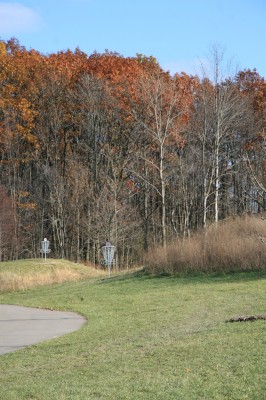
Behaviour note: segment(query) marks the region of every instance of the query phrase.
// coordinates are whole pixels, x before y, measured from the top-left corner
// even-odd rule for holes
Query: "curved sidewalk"
[[[72,312],[53,311],[20,306],[0,304],[0,355],[18,350],[27,346],[34,344],[78,330],[86,321],[82,316]]]

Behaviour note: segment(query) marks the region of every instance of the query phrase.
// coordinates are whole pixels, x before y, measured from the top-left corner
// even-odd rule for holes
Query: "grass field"
[[[137,272],[110,277],[88,278],[84,280],[34,288],[26,290],[0,294],[0,303],[6,303],[79,312],[87,318],[87,322],[79,331],[0,357],[0,400],[92,400],[101,399],[124,400],[128,399],[219,400],[264,400],[266,391],[266,321],[227,323],[228,319],[235,316],[266,313],[266,274],[262,272],[239,273],[226,276],[170,277],[155,277]]]

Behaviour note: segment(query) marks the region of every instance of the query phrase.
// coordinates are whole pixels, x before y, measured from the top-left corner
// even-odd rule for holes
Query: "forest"
[[[146,251],[156,246],[165,246],[205,228],[209,225],[233,216],[263,212],[266,206],[265,175],[266,81],[255,69],[238,71],[232,75],[225,74],[223,57],[217,49],[213,49],[210,70],[194,76],[183,73],[171,75],[169,71],[164,71],[154,57],[138,54],[134,57],[126,57],[114,52],[86,54],[78,49],[44,55],[33,49],[28,50],[14,38],[0,43],[0,261],[40,257],[40,240],[46,237],[51,243],[51,257],[99,264],[101,260],[101,248],[107,239],[117,247],[117,264],[119,268],[125,268],[141,262]]]

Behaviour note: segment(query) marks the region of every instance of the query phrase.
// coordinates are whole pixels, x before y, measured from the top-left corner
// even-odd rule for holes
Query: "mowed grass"
[[[239,273],[225,276],[171,277],[152,277],[139,272],[121,275],[71,282],[0,295],[0,303],[6,303],[79,312],[87,318],[87,322],[79,331],[32,346],[0,357],[0,400],[50,400],[135,399],[230,400],[264,400],[266,391],[266,321],[227,323],[228,319],[235,316],[265,313],[266,301],[265,272]]]

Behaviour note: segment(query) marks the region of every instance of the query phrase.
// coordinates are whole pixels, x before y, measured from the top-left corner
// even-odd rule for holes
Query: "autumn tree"
[[[53,256],[99,263],[101,258],[101,245],[108,237],[118,248],[117,264],[127,266],[141,259],[142,253],[151,244],[162,244],[181,236],[189,235],[190,231],[207,225],[207,221],[214,221],[236,213],[261,211],[265,204],[265,143],[266,87],[264,79],[255,71],[243,71],[232,77],[223,74],[223,57],[217,50],[212,53],[212,75],[190,77],[184,73],[173,76],[163,70],[155,58],[139,54],[134,57],[126,57],[114,52],[94,53],[88,56],[78,49],[43,55],[33,50],[27,51],[15,38],[5,42],[0,40],[0,181],[2,205],[7,210],[0,215],[1,237],[2,258],[38,256],[40,239],[47,237],[51,240]],[[5,213],[11,217],[9,227],[4,217]]]
[[[265,151],[266,129],[266,83],[264,78],[260,76],[255,69],[253,71],[249,70],[240,71],[236,77],[236,82],[241,93],[248,98],[251,103],[253,110],[252,116],[253,122],[248,136],[246,136],[244,146],[244,151],[245,165],[250,182],[245,189],[245,194],[253,205],[252,209],[258,211],[265,210],[265,199],[266,195],[265,190],[266,183],[265,168]]]
[[[0,166],[1,176],[0,175],[1,183],[5,185],[13,200],[14,207],[16,208],[16,215],[17,221],[16,226],[17,246],[21,246],[26,241],[28,244],[24,250],[17,248],[15,257],[19,257],[22,254],[28,254],[29,246],[31,239],[32,229],[33,223],[28,221],[24,224],[22,220],[26,221],[30,214],[34,219],[34,212],[36,205],[31,197],[30,189],[32,174],[32,164],[35,157],[38,152],[39,146],[38,139],[34,130],[37,113],[34,107],[34,103],[36,98],[36,77],[40,74],[44,65],[42,56],[34,50],[28,51],[18,43],[14,38],[6,42],[1,42],[0,69],[0,83],[1,87],[0,108],[0,124],[1,162]]]
[[[113,92],[108,84],[104,81],[91,75],[85,74],[76,88],[75,99],[78,105],[80,126],[80,130],[75,146],[79,153],[81,162],[87,165],[90,182],[86,207],[87,211],[86,217],[88,230],[87,234],[89,253],[93,252],[93,260],[100,258],[99,246],[108,238],[117,246],[120,263],[123,258],[120,254],[125,254],[125,247],[132,248],[133,244],[129,237],[127,232],[132,231],[134,224],[130,230],[125,228],[128,220],[125,216],[132,214],[132,205],[130,201],[130,194],[127,189],[129,155],[130,157],[130,130],[127,122],[127,111],[120,107],[120,100],[113,96]],[[100,205],[99,199],[106,203]]]

